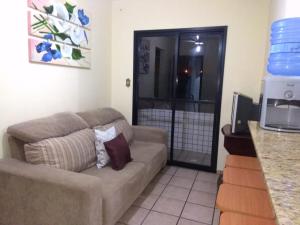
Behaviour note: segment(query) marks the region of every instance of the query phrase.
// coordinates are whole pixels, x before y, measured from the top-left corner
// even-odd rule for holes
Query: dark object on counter
[[[260,105],[256,103],[254,103],[252,98],[250,97],[237,92],[234,92],[233,97],[232,107],[231,118],[231,133],[238,134],[249,133],[248,122],[249,120],[258,121],[259,121],[260,117]]]
[[[249,156],[256,157],[256,154],[253,142],[250,134],[247,133],[243,134],[233,134],[231,131],[231,125],[227,124],[222,128],[222,132],[224,136],[224,146],[225,148],[230,154],[235,155]]]

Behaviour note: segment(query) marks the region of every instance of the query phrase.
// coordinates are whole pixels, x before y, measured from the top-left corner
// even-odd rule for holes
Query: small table
[[[235,134],[231,133],[231,124],[227,124],[222,128],[222,132],[224,136],[224,146],[225,148],[230,154],[237,155],[247,156],[256,157],[256,154],[253,142],[250,133],[248,134]]]

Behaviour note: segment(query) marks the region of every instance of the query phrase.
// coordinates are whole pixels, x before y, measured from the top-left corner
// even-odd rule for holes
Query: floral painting
[[[28,14],[28,19],[30,26],[28,27],[30,35],[43,38],[46,34],[51,34],[54,41],[60,42],[76,46],[77,47],[81,47],[90,49],[90,31],[86,30],[79,26],[65,21],[52,16],[46,15],[39,12],[30,11]]]
[[[76,5],[67,1],[55,0],[28,0],[28,6],[31,8],[28,12],[28,22],[29,44],[29,58],[31,62],[35,62],[78,67],[86,68],[90,68],[90,57],[91,53],[90,38],[90,18],[85,10]]]
[[[85,49],[81,49],[67,45],[54,42],[50,41],[52,37],[48,39],[47,37],[43,40],[36,38],[29,38],[29,57],[31,62],[49,63],[66,66],[86,68],[90,68],[90,54],[91,54],[90,50]]]
[[[48,14],[62,19],[63,20],[82,26],[88,29],[90,29],[90,20],[89,16],[90,14],[79,6],[75,4],[73,4],[69,1],[63,0],[28,0],[28,7]]]

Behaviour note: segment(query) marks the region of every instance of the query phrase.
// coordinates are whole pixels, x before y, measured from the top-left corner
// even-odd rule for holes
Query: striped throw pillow
[[[95,136],[93,130],[89,129],[84,129],[63,137],[53,138],[43,140],[39,142],[24,145],[26,161],[33,164],[43,164],[62,169],[79,172],[96,164]]]

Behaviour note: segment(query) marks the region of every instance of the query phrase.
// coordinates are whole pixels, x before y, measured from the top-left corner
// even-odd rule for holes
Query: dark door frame
[[[134,48],[133,83],[133,108],[132,119],[133,125],[137,125],[138,107],[138,77],[137,75],[139,70],[138,65],[138,42],[141,37],[166,36],[175,36],[176,38],[175,60],[174,67],[174,74],[177,74],[178,61],[179,47],[180,40],[179,39],[181,34],[185,34],[198,32],[199,33],[220,34],[222,38],[219,48],[219,54],[220,64],[218,69],[219,73],[217,84],[217,92],[215,102],[214,120],[213,129],[212,151],[211,158],[211,165],[207,166],[176,161],[173,160],[173,149],[174,127],[174,122],[171,130],[171,144],[170,159],[171,159],[168,163],[172,165],[176,165],[188,168],[197,169],[212,172],[216,172],[217,164],[218,152],[219,138],[220,120],[222,97],[223,84],[224,70],[226,49],[227,31],[227,26],[217,26],[215,27],[185,28],[181,29],[148,30],[142,30],[134,31]],[[169,99],[171,103],[172,107],[172,121],[174,121],[175,113],[174,106],[175,108],[174,100],[176,100],[175,95],[175,89],[173,84],[172,86],[173,99]],[[173,83],[175,82],[175,76],[173,76]]]
[[[155,53],[155,66],[154,83],[154,96],[156,99],[159,95],[159,79],[160,69],[161,53],[162,49],[161,49],[157,47],[156,46]]]

